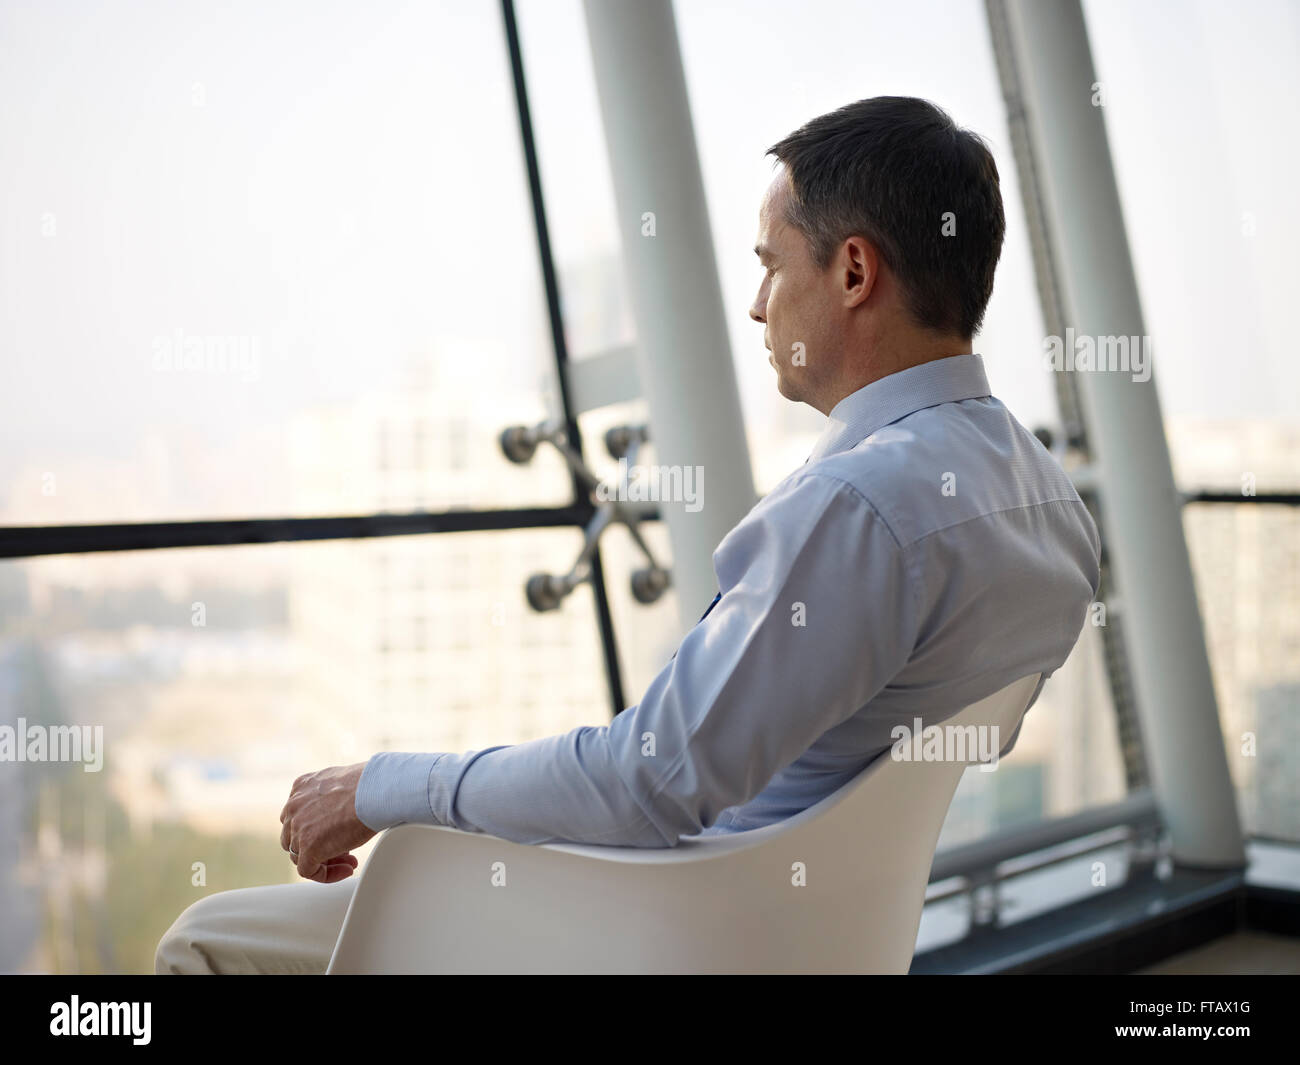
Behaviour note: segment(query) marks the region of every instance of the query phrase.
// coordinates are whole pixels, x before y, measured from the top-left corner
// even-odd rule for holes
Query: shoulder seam
[[[1068,503],[1087,507],[1080,498],[1076,497],[1055,497],[1037,500],[1033,502],[989,511],[974,515],[930,531],[909,542],[908,547],[912,547],[930,537],[981,519],[1003,514],[1034,508],[1053,503]]]
[[[818,478],[833,482],[846,489],[856,496],[874,513],[888,533],[900,552],[905,549],[895,530],[874,502],[863,493],[856,485],[845,479],[823,471],[805,471],[803,476],[809,478]]]

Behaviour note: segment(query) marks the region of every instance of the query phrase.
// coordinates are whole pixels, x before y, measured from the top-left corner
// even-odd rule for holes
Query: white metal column
[[[721,293],[671,0],[585,0],[585,12],[619,219],[619,228],[637,333],[636,354],[641,387],[648,402],[652,442],[659,465],[702,468],[702,507],[692,513],[680,501],[660,504],[672,541],[674,581],[683,628],[695,622],[716,594],[711,556],[718,543],[755,503],[754,486],[722,304]]]
[[[1139,713],[1156,798],[1171,832],[1175,861],[1190,866],[1237,867],[1245,864],[1243,839],[1224,746],[1201,621],[1154,377],[1139,383],[1128,372],[1077,372],[1088,442],[1096,465],[1105,540],[1118,580]],[[1004,5],[1035,162],[1062,285],[1065,320],[1081,336],[1146,336],[1101,109],[1093,104],[1095,73],[1079,0],[1007,0]]]

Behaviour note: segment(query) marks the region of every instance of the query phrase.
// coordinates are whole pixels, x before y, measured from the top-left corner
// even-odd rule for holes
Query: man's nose
[[[749,315],[753,321],[765,324],[765,301],[756,298],[749,311]]]

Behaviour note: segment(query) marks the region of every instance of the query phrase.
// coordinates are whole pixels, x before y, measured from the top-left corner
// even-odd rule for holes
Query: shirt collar
[[[885,376],[844,397],[831,409],[827,424],[808,460],[809,463],[850,448],[883,427],[921,409],[945,403],[989,396],[991,392],[981,356],[977,354],[963,354],[931,361]]]

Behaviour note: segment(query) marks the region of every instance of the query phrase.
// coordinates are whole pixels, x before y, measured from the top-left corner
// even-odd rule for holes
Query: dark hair
[[[943,110],[922,98],[882,96],[860,100],[810,121],[767,150],[786,166],[793,187],[785,220],[804,235],[818,269],[825,269],[845,239],[857,235],[869,239],[898,279],[913,318],[923,327],[969,338],[979,329],[991,294],[1005,229],[998,171],[986,144],[975,133],[959,128]]]

